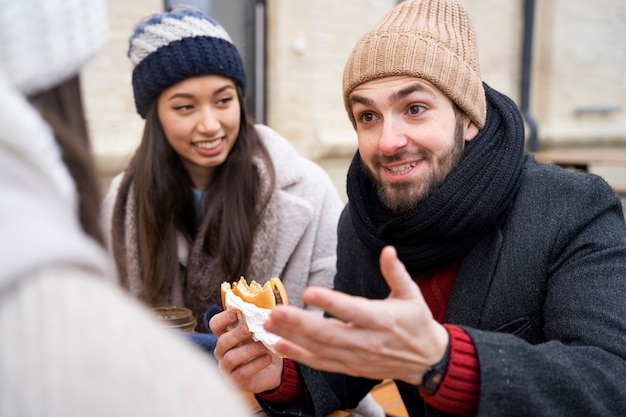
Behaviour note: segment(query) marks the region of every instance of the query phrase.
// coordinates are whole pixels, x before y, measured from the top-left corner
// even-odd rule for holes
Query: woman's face
[[[163,91],[158,99],[158,116],[166,137],[173,149],[177,152],[195,187],[200,190],[205,190],[211,182],[216,168],[226,160],[237,139],[240,126],[240,106],[235,83],[231,79],[216,75],[206,75],[187,79],[176,84]]]

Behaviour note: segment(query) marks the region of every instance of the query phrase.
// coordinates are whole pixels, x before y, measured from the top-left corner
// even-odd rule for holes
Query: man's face
[[[460,160],[466,143],[476,136],[478,129],[467,117],[454,109],[453,102],[431,83],[422,79],[404,76],[376,79],[356,87],[349,96],[352,112],[356,121],[359,151],[367,172],[375,183],[381,200],[390,210],[400,213],[413,208],[427,197],[444,179]]]

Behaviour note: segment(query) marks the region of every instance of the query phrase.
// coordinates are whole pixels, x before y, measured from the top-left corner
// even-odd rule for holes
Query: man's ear
[[[465,116],[464,116],[466,120],[464,121],[465,125],[464,134],[464,138],[465,142],[469,142],[478,134],[479,130],[477,126],[475,124],[469,117]]]

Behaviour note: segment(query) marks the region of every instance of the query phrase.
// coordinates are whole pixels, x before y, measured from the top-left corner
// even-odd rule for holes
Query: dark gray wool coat
[[[524,167],[522,183],[508,218],[496,232],[482,240],[463,260],[449,303],[446,322],[459,325],[472,337],[479,358],[481,383],[478,416],[626,416],[626,226],[619,199],[607,183],[596,175],[567,172],[555,166],[539,164],[528,156]],[[344,210],[339,226],[338,269],[335,285],[338,290],[370,298],[385,298],[389,291],[379,271],[378,255],[364,248],[354,231],[349,210]],[[301,366],[302,372],[314,406],[314,415],[322,416],[333,410],[350,408],[379,381],[320,372]],[[424,404],[416,387],[396,381],[410,416],[430,416],[445,415]]]

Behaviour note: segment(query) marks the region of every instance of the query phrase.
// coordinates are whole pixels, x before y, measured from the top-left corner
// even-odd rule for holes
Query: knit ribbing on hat
[[[220,75],[233,79],[245,92],[246,78],[242,59],[227,32],[219,23],[198,11],[189,9],[183,9],[153,16],[137,27],[129,40],[128,56],[135,66],[132,77],[135,103],[138,112],[144,119],[153,101],[166,89],[179,82],[192,77],[204,75]]]
[[[392,9],[373,30],[360,39],[351,53],[344,69],[343,82],[344,104],[352,124],[356,126],[349,99],[352,90],[363,83],[380,78],[395,76],[412,76],[426,80],[433,84],[461,108],[480,129],[484,126],[486,117],[486,100],[480,74],[476,37],[467,11],[455,0],[407,0]]]

